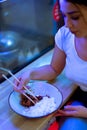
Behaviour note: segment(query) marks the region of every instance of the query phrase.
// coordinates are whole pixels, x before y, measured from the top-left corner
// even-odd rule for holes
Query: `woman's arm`
[[[56,78],[56,76],[58,76],[61,72],[63,69],[65,65],[65,57],[66,57],[63,51],[61,51],[55,44],[55,46],[52,59],[51,63],[49,65],[45,65],[37,68],[31,69],[28,71],[22,74],[19,78],[21,83],[19,84],[15,81],[16,86],[20,86],[20,90],[24,84],[25,86],[29,81],[30,80],[51,80]],[[13,89],[17,90],[17,88],[19,92],[19,87],[18,87]]]
[[[65,65],[65,57],[66,57],[63,51],[62,51],[56,46],[55,46],[53,55],[50,65],[45,65],[35,69],[32,69],[30,73],[30,79],[35,80],[51,80],[56,78],[56,76],[60,74],[63,69]]]

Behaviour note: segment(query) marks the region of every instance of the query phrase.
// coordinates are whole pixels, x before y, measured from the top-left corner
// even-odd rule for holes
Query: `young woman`
[[[60,125],[60,130],[83,130],[87,130],[87,1],[85,0],[59,0],[60,5],[60,9],[63,15],[65,24],[64,26],[60,28],[56,34],[55,39],[55,46],[53,56],[50,65],[46,65],[39,68],[31,69],[27,72],[26,72],[22,75],[19,77],[22,79],[20,84],[18,85],[18,84],[15,80],[15,84],[18,86],[13,89],[20,92],[23,88],[22,86],[27,84],[31,79],[34,80],[51,80],[55,78],[61,73],[64,68],[65,68],[65,72],[67,77],[73,81],[73,82],[79,86],[79,88],[76,93],[74,97],[75,99],[75,101],[70,105],[65,106],[63,110],[58,110],[57,116],[61,116],[61,120],[63,116],[62,125]],[[78,92],[80,96],[78,97]]]

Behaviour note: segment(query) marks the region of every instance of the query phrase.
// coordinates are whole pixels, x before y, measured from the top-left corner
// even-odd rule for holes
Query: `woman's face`
[[[78,6],[75,5],[69,2],[67,2],[64,0],[60,0],[60,10],[61,10],[64,17],[65,26],[69,28],[72,33],[75,34],[76,37],[87,37],[87,22],[85,21],[83,16],[81,12],[78,7]]]

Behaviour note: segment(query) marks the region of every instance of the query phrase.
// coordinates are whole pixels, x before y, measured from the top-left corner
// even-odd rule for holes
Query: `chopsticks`
[[[1,67],[0,68],[0,69],[8,73],[19,83],[20,83],[20,80],[9,70],[5,68]],[[27,93],[33,96],[33,98],[37,100],[38,102],[38,99],[27,87],[23,85],[23,86]],[[15,84],[12,82],[3,74],[2,76],[7,80],[8,80],[8,82],[12,84],[14,87]],[[15,86],[15,87],[16,87],[17,86]],[[24,92],[24,94],[25,94],[25,93]],[[26,95],[26,97],[27,97],[27,96]]]
[[[2,73],[3,78],[5,78],[12,86],[17,87],[14,83],[10,80],[3,74]],[[35,102],[24,92],[20,93],[22,94],[28,99],[35,105]],[[24,86],[25,89],[30,93],[32,93],[28,90],[30,89],[28,89]],[[14,75],[13,78],[14,76],[16,80],[20,82]],[[35,99],[38,100],[33,94],[32,94]],[[12,73],[12,75],[13,75],[13,74]]]
[[[10,70],[6,69],[7,68],[0,67],[0,69],[8,73],[19,83],[20,83],[20,80],[14,75],[13,74]],[[38,100],[34,95],[27,87],[23,85],[23,86],[25,89],[25,91],[26,89],[28,93],[31,94],[38,102]]]
[[[35,96],[27,87],[23,85],[23,86],[28,93],[31,94],[38,102],[38,100]],[[19,84],[20,82],[20,80],[14,75],[13,75],[11,71],[9,71],[9,73]]]

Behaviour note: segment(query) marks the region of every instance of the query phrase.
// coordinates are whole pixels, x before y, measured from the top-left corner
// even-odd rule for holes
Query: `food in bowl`
[[[28,107],[23,110],[23,114],[28,116],[28,115],[32,117],[36,117],[46,115],[53,112],[53,111],[57,109],[57,106],[54,100],[54,97],[52,97],[44,96],[39,102],[35,102],[37,103],[33,106]]]
[[[41,116],[45,114],[45,115],[49,114],[49,113],[54,111],[56,108],[57,107],[55,101],[54,103],[54,99],[52,96],[50,99],[50,97],[46,95],[47,96],[41,96],[39,95],[35,97],[39,100],[38,101],[31,95],[26,93],[27,95],[28,96],[36,103],[34,104],[28,99],[23,95],[21,93],[20,98],[21,96],[20,104],[26,107],[23,111],[23,113],[29,115],[33,117],[34,116]]]
[[[35,105],[32,103],[33,102],[29,100],[25,95],[21,94],[20,95],[20,104],[26,107],[29,107]],[[37,100],[31,95],[27,93],[25,94],[32,99],[36,104],[37,102]],[[38,100],[39,101],[44,97],[42,96],[35,96]]]

